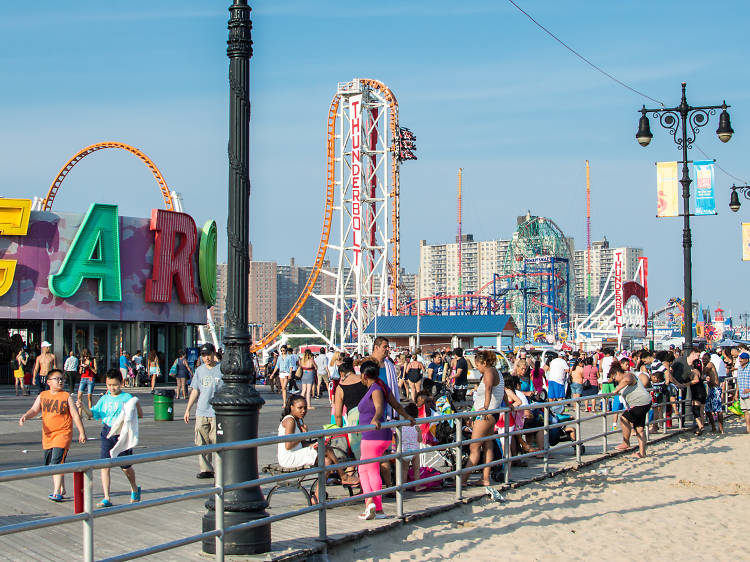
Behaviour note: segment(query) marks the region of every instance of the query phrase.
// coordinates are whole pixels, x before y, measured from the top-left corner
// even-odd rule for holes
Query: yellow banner
[[[742,223],[742,249],[743,261],[750,261],[750,223]]]
[[[677,162],[657,162],[657,217],[674,217],[678,216],[678,173]]]

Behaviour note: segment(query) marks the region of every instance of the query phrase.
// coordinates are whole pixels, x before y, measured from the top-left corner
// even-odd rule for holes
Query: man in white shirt
[[[614,360],[614,355],[612,349],[606,349],[603,351],[604,355],[601,361],[600,377],[600,384],[606,383],[609,379],[609,370]]]
[[[569,370],[568,362],[562,357],[557,357],[549,363],[549,370],[547,374],[548,384],[548,397],[550,400],[563,399],[565,398],[565,385],[566,375]]]
[[[330,384],[329,380],[328,361],[325,353],[322,349],[315,357],[314,361],[317,369],[318,379],[325,383],[326,390],[328,390]],[[316,397],[320,397],[320,385],[318,384],[316,388],[313,389]]]

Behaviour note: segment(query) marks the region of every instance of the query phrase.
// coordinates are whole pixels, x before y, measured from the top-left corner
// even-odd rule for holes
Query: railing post
[[[579,465],[581,462],[581,443],[578,442],[582,440],[582,425],[580,420],[581,416],[581,405],[580,401],[576,401],[574,409],[575,411],[575,417],[576,421],[575,425],[576,429],[576,441],[577,441],[575,448],[576,454],[576,461]]]
[[[215,495],[215,522],[216,530],[220,531],[219,535],[215,538],[216,546],[215,558],[217,562],[224,562],[224,541],[225,543],[224,530],[225,526],[224,521],[224,480],[223,455],[224,451],[217,451],[213,457],[215,480],[215,485],[219,490]]]
[[[327,541],[327,516],[326,509],[327,499],[326,484],[325,463],[325,437],[318,437],[317,442],[318,457],[317,460],[318,468],[321,469],[318,475],[318,502],[319,506],[318,515],[319,540],[323,541]]]
[[[462,419],[458,418],[454,418],[455,428],[455,438],[456,446],[454,452],[456,460],[456,469],[458,473],[456,476],[456,492],[455,497],[456,501],[460,501],[462,498],[462,474],[459,472],[463,469],[462,462],[462,449],[461,445],[463,433],[462,432]]]
[[[605,454],[607,453],[608,445],[608,415],[607,417],[608,409],[608,402],[607,398],[602,398],[602,409],[603,417],[602,415],[603,438],[603,442],[602,453]]]
[[[680,430],[684,429],[685,421],[685,402],[682,397],[682,392],[678,392],[677,406],[678,422],[678,426]],[[685,396],[687,396],[687,390],[685,390]]]
[[[509,484],[511,477],[511,442],[512,438],[510,435],[510,411],[503,412],[504,418],[504,426],[505,432],[503,442],[503,455],[505,459],[504,470],[504,480],[505,484]]]
[[[549,427],[548,429],[549,422],[549,407],[545,403],[543,417],[544,421],[544,471],[545,473],[549,472]]]
[[[399,455],[396,460],[395,471],[397,489],[396,492],[396,502],[397,518],[403,518],[403,488],[402,488],[404,480],[402,459],[401,454],[403,452],[402,433],[402,426],[395,427],[397,440],[396,451]],[[419,475],[414,475],[415,479],[419,479]]]
[[[93,506],[93,470],[89,469],[84,472],[84,510],[87,516],[83,521],[83,549],[84,547],[83,558],[84,562],[93,562],[94,558],[94,529]]]

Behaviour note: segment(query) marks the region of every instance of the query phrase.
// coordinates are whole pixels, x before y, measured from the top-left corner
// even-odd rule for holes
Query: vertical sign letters
[[[195,223],[188,214],[157,209],[152,209],[150,228],[155,231],[154,260],[152,279],[146,281],[145,301],[165,303],[171,301],[173,284],[175,284],[180,301],[184,304],[198,304],[198,297],[194,288],[194,277],[193,256],[197,243],[197,233]]]
[[[90,278],[98,280],[98,301],[122,301],[118,209],[116,205],[101,204],[93,203],[87,212],[70,248],[65,257],[58,273],[49,275],[48,280],[48,288],[56,297],[69,298],[78,291],[84,279]]]

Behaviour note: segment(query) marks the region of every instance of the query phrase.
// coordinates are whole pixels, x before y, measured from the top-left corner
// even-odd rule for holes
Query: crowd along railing
[[[0,526],[0,536],[24,532],[78,521],[82,521],[82,560],[90,562],[95,558],[94,522],[99,518],[213,496],[217,513],[215,529],[102,559],[109,561],[123,561],[154,554],[213,538],[216,542],[216,561],[224,560],[224,537],[232,532],[272,523],[314,512],[318,512],[318,539],[325,542],[328,538],[326,515],[328,510],[392,492],[396,494],[396,517],[404,517],[404,490],[439,480],[455,479],[455,501],[463,499],[463,476],[486,468],[503,465],[503,481],[511,482],[513,462],[542,454],[544,473],[549,472],[551,452],[573,446],[577,463],[581,463],[584,443],[602,438],[602,455],[609,453],[608,437],[620,431],[609,429],[609,420],[621,411],[611,407],[616,394],[600,394],[591,396],[530,404],[514,409],[520,411],[542,409],[543,426],[494,433],[482,437],[465,439],[462,427],[478,416],[496,414],[504,416],[504,428],[510,428],[512,410],[506,407],[485,411],[464,411],[418,419],[417,424],[453,421],[455,436],[452,442],[423,447],[416,452],[422,454],[453,449],[455,468],[430,477],[405,482],[401,459],[416,453],[402,450],[402,428],[410,423],[403,421],[383,422],[382,428],[391,428],[397,435],[395,451],[375,458],[348,461],[325,466],[325,443],[327,438],[375,429],[374,424],[307,432],[304,437],[317,442],[317,465],[294,472],[261,477],[248,481],[228,484],[223,481],[223,455],[226,451],[272,445],[299,440],[299,434],[266,437],[236,442],[141,453],[123,458],[100,459],[48,466],[31,467],[0,472],[0,483],[5,483],[50,476],[55,474],[79,472],[83,474],[84,508],[82,513],[50,517]],[[95,509],[93,501],[93,470],[140,464],[194,456],[214,452],[216,478],[213,486],[176,493],[131,504]],[[222,518],[224,493],[245,488],[271,485],[303,476],[317,477],[319,502],[227,528]],[[326,493],[326,473],[366,463],[395,461],[395,484],[378,491],[329,500]],[[668,422],[677,422],[677,429],[684,429],[690,395],[665,400],[655,406],[664,416],[650,420],[648,425],[653,424],[665,428]],[[463,466],[463,447],[494,439],[502,439],[502,458],[469,467]],[[521,436],[542,430],[544,437],[541,450],[511,455],[512,436]],[[575,439],[550,445],[550,430],[570,426],[575,427]],[[602,431],[584,435],[584,423],[598,419],[602,420]],[[572,408],[572,418],[551,423],[554,413],[568,407]],[[600,411],[584,412],[582,403],[600,403]],[[673,409],[671,416],[665,416],[670,403]],[[724,394],[725,403],[731,391]]]

